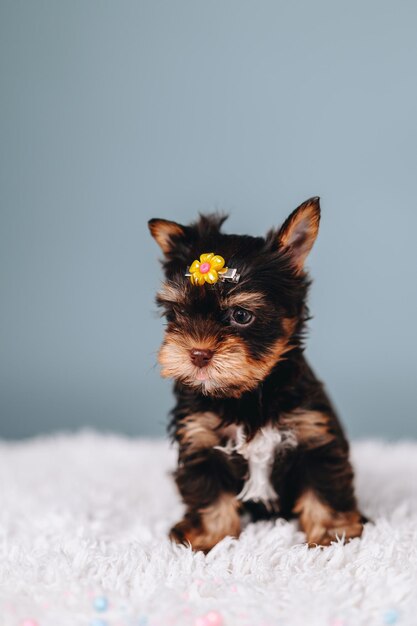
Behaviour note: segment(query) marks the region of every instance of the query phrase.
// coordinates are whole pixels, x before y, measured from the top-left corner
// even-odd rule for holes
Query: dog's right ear
[[[158,244],[165,255],[169,255],[180,242],[181,240],[185,239],[186,234],[185,227],[175,222],[162,219],[152,219],[147,223],[151,234]]]

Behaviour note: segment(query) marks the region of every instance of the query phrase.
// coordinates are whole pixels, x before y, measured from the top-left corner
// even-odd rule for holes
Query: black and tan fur
[[[159,356],[163,376],[174,378],[177,403],[172,413],[171,431],[180,448],[176,482],[186,508],[185,516],[170,532],[175,541],[190,543],[196,549],[207,551],[226,535],[238,537],[240,530],[240,510],[249,509],[256,518],[279,514],[284,517],[297,516],[310,544],[327,545],[338,536],[349,539],[361,535],[363,520],[357,508],[347,442],[334,410],[322,386],[307,363],[303,353],[303,339],[308,312],[306,302],[309,280],[304,269],[304,262],[317,236],[320,216],[319,198],[312,198],[296,209],[279,230],[270,232],[265,238],[222,234],[221,229],[224,218],[215,215],[203,217],[189,227],[157,218],[149,222],[150,231],[164,253],[165,281],[156,300],[166,316],[167,328]],[[272,508],[265,502],[241,502],[238,497],[249,476],[248,461],[243,451],[267,428],[272,437],[282,435],[282,444],[276,446],[269,474],[271,486],[277,497]],[[203,252],[213,252],[224,257],[228,267],[236,268],[241,276],[239,283],[219,282],[215,285],[193,286],[185,275],[186,268]],[[197,367],[189,357],[192,349],[210,350],[211,359],[208,365]],[[237,326],[233,319],[237,307],[254,314],[249,325]],[[244,437],[243,448],[236,445],[239,438]]]

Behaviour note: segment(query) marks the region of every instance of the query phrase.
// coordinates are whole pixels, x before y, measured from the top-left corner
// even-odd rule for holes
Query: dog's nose
[[[213,351],[208,349],[197,349],[199,348],[190,350],[191,360],[193,364],[200,368],[207,366],[211,360],[213,355]]]

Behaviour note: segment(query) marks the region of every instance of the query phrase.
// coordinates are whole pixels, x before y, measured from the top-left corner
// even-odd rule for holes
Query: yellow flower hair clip
[[[187,268],[186,276],[189,277],[192,284],[198,286],[204,285],[205,283],[214,284],[220,280],[224,281],[226,280],[234,282],[238,282],[240,277],[236,269],[230,269],[225,266],[225,261],[223,257],[210,252],[201,254],[199,260],[194,260],[190,267]]]

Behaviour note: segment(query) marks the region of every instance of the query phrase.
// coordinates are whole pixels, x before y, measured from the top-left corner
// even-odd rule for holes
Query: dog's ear
[[[152,219],[147,223],[151,234],[158,244],[165,255],[169,255],[178,244],[186,237],[186,227],[183,226],[173,221],[169,221],[164,219]]]
[[[297,273],[302,272],[305,261],[316,239],[318,233],[320,217],[320,206],[319,197],[313,197],[306,201],[293,211],[283,224],[278,233],[278,243],[280,248],[284,249],[290,258],[291,263],[294,267]]]

